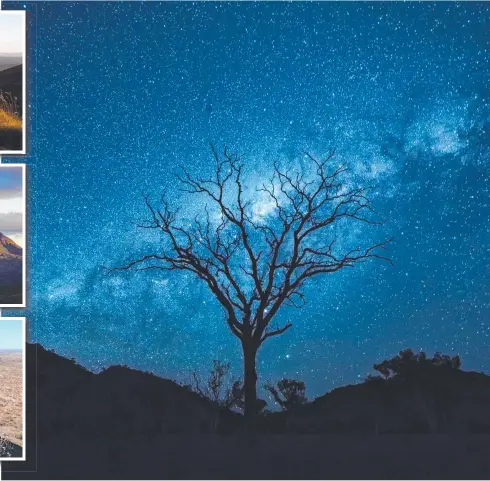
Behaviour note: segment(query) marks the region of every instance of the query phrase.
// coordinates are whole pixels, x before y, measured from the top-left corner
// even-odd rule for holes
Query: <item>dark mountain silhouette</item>
[[[2,69],[0,66],[0,89],[1,91],[10,93],[18,99],[18,103],[19,113],[22,113],[23,84],[23,67],[18,60],[12,58],[10,62],[17,62],[8,68]]]
[[[22,257],[22,248],[4,234],[0,233],[0,304],[22,304],[22,266],[23,262]]]
[[[122,366],[111,367],[99,374],[93,374],[75,363],[37,345],[27,345],[27,462],[3,462],[2,468],[4,479],[25,479],[27,470],[29,479],[362,479],[476,479],[490,477],[490,376],[457,370],[446,371],[435,388],[427,392],[425,385],[377,379],[361,384],[339,388],[291,412],[270,413],[259,417],[252,425],[245,425],[242,415],[225,410],[172,381]],[[434,432],[429,412],[430,408],[440,419]]]
[[[490,435],[490,376],[479,373],[456,370],[445,378],[439,373],[425,385],[406,382],[400,383],[387,383],[380,379],[360,384],[338,388],[316,399],[311,403],[299,407],[294,416],[287,413],[279,413],[269,416],[266,423],[267,429],[277,432],[291,432],[305,434],[318,434],[327,433],[350,434],[356,433],[377,436],[384,434],[483,434]]]
[[[22,54],[13,54],[9,55],[5,54],[0,54],[0,72],[9,69],[13,67],[16,67],[22,64]]]
[[[16,65],[2,70],[2,62],[0,57],[0,150],[11,151],[18,151],[22,150],[22,145],[23,123],[22,119],[23,113],[23,69],[22,65]],[[13,61],[13,58],[8,60]],[[3,65],[6,65],[4,61]]]

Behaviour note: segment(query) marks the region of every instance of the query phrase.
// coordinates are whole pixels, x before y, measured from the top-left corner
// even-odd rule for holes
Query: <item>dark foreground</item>
[[[0,128],[0,151],[22,151],[22,136],[23,134],[21,129],[16,129]]]
[[[3,479],[489,479],[490,473],[490,376],[453,369],[437,373],[437,380],[430,380],[427,392],[402,383],[389,386],[379,381],[340,388],[317,399],[292,415],[273,413],[261,417],[253,429],[238,414],[219,409],[209,401],[171,381],[124,367],[112,367],[97,375],[39,346],[29,344],[27,352],[28,376],[27,387],[28,409],[26,450],[27,462],[3,462]]]
[[[23,303],[22,284],[19,284],[11,286],[6,286],[0,285],[0,304],[15,305],[20,305]]]
[[[117,439],[102,435],[81,444],[80,439],[65,437],[40,446],[38,471],[29,475],[10,473],[11,465],[4,464],[4,479],[228,479],[488,479],[490,475],[490,435],[459,436],[437,435],[381,435],[378,439],[355,436],[265,436],[257,438],[242,438],[207,435],[187,436],[170,435],[152,443],[143,434],[129,439]]]

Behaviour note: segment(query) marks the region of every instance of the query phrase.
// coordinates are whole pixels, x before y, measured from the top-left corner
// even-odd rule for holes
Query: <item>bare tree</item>
[[[230,373],[230,363],[217,360],[213,360],[213,368],[211,369],[207,378],[203,379],[199,373],[195,370],[191,372],[190,384],[184,386],[189,390],[197,393],[202,397],[211,400],[214,407],[211,411],[211,431],[215,433],[218,429],[220,422],[222,409],[229,409],[236,408],[240,409],[243,403],[243,392],[241,380],[231,378]]]
[[[203,379],[199,373],[194,369],[191,373],[191,378],[190,383],[187,387],[201,396],[210,400],[218,406],[229,409],[234,406],[236,400],[235,395],[237,392],[237,386],[241,384],[240,380],[233,379],[229,380],[230,363],[217,360],[213,360],[213,368],[210,370],[208,378]]]
[[[150,219],[138,227],[161,231],[167,244],[160,252],[151,253],[109,271],[128,270],[157,270],[191,272],[205,283],[223,308],[229,329],[240,341],[243,349],[244,371],[245,416],[255,415],[257,408],[257,389],[256,356],[260,347],[266,340],[284,333],[293,326],[290,320],[281,326],[273,326],[272,321],[282,306],[302,307],[305,303],[304,284],[315,276],[333,273],[371,258],[388,259],[378,253],[390,241],[385,241],[363,248],[346,248],[338,245],[346,243],[345,237],[338,243],[338,227],[345,223],[357,222],[369,224],[382,224],[370,218],[374,211],[366,195],[368,189],[348,185],[344,176],[348,168],[344,165],[334,166],[333,153],[324,160],[319,160],[307,153],[311,168],[306,174],[283,169],[276,161],[273,165],[273,175],[250,195],[244,180],[245,164],[225,148],[221,155],[211,146],[215,162],[215,174],[208,178],[191,175],[185,167],[177,177],[186,193],[202,197],[203,214],[189,224],[182,221],[178,209],[173,209],[163,193],[160,206],[155,206],[146,198]],[[257,197],[267,208],[267,215],[262,215],[257,206]]]

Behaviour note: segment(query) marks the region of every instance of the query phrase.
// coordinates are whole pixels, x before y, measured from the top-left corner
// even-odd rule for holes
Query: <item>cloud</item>
[[[22,197],[14,196],[16,197],[8,197],[0,198],[0,215],[10,214],[15,213],[22,213],[24,209],[24,205]]]
[[[13,195],[9,197],[5,196],[6,190],[0,190],[4,196],[0,198],[0,232],[8,236],[16,242],[22,244],[23,217],[24,203],[22,198],[13,188],[7,191]]]
[[[9,231],[14,232],[22,232],[22,213],[9,213],[1,214],[0,212],[0,232],[5,233]]]
[[[3,200],[21,197],[22,195],[22,187],[20,186],[13,186],[10,188],[3,189],[0,185],[0,201]]]
[[[0,232],[9,237],[15,242],[23,247],[23,214],[25,207],[23,196],[23,173],[21,167],[5,166],[0,167]]]

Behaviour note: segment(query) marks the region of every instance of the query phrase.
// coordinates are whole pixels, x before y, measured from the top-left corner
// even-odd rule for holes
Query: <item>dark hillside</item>
[[[261,417],[254,427],[246,427],[240,415],[219,409],[212,403],[172,381],[121,366],[112,367],[99,374],[93,374],[75,363],[37,345],[28,345],[28,383],[27,463],[3,463],[4,479],[25,479],[24,470],[37,470],[29,473],[29,479],[167,479],[393,479],[437,479],[490,478],[490,425],[489,421],[490,377],[481,374],[455,371],[440,377],[440,384],[434,392],[443,394],[444,402],[432,391],[426,393],[404,384],[376,381],[337,389],[292,413],[272,413]],[[431,435],[432,408],[441,420]]]
[[[22,102],[23,94],[22,87],[23,87],[22,83],[23,69],[22,65],[17,65],[4,70],[0,70],[0,91],[10,93],[18,99],[17,104],[20,114],[22,114]]]
[[[4,234],[0,233],[0,304],[22,304],[22,248]]]

